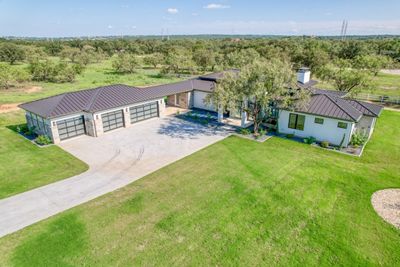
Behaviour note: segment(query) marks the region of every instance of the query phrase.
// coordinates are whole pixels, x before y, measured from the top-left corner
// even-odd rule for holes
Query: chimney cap
[[[310,71],[310,68],[306,67],[302,67],[297,70],[300,72],[305,72]]]

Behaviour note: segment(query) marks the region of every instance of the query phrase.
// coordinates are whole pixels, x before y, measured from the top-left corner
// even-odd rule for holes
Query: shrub
[[[206,117],[208,121],[211,121],[212,117],[210,113],[208,112],[207,111]]]
[[[321,143],[321,147],[326,148],[330,147],[329,146],[329,142],[327,141],[322,141]]]
[[[40,145],[46,145],[51,144],[51,141],[49,137],[44,135],[39,135],[35,140],[36,143]]]
[[[239,133],[243,135],[247,135],[251,134],[251,131],[249,129],[245,128],[241,128],[239,131]]]
[[[82,72],[83,67],[75,64],[69,64],[65,62],[61,62],[57,63],[50,60],[44,61],[35,61],[29,64],[29,70],[32,76],[32,80],[38,81],[53,82],[59,83],[68,82],[73,82],[76,75]]]
[[[21,125],[19,125],[16,127],[16,131],[19,133],[24,134],[29,131],[29,129],[27,125],[25,124]]]
[[[263,136],[267,134],[267,131],[264,129],[260,129],[259,132],[260,136]]]
[[[294,137],[294,134],[286,134],[286,138],[291,139]]]
[[[366,134],[359,132],[361,131],[356,131],[352,136],[350,143],[352,145],[356,147],[364,145],[368,139],[368,136]]]
[[[311,136],[310,137],[306,137],[308,138],[303,139],[304,143],[308,144],[312,144],[316,142],[316,138],[315,138]]]
[[[34,136],[36,134],[35,131],[36,127],[34,126],[32,127],[26,127],[25,132],[24,130],[23,134],[29,136]]]

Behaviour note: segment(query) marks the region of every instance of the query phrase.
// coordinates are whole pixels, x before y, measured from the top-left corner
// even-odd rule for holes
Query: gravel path
[[[393,225],[400,230],[400,189],[386,189],[382,190],[376,192],[372,195],[371,202],[376,212],[386,221]]]

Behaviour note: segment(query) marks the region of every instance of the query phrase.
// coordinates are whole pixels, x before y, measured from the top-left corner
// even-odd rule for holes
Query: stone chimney
[[[309,82],[310,80],[310,73],[311,75],[310,69],[306,67],[303,67],[299,69],[297,73],[297,81],[300,83],[305,84]]]

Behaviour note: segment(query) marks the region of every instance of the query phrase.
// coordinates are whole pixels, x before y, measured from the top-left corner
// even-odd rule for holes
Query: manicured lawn
[[[13,112],[9,113],[0,114],[0,199],[47,184],[78,174],[88,169],[86,164],[56,146],[52,146],[44,148],[39,148],[7,127],[10,126],[24,123],[23,112]]]
[[[159,70],[149,69],[139,69],[135,74],[120,74],[113,72],[111,60],[107,60],[100,63],[88,65],[85,71],[80,75],[79,75],[74,83],[63,83],[59,84],[55,83],[33,82],[28,83],[23,86],[24,87],[5,90],[0,90],[0,104],[25,102],[42,98],[66,92],[75,91],[85,89],[93,88],[101,86],[120,83],[135,86],[143,86],[157,84],[170,83],[181,79],[170,77],[164,77],[159,75]],[[27,88],[31,88],[33,86],[37,86],[42,88],[37,91],[26,92]],[[24,68],[28,65],[18,65],[14,68]]]
[[[390,187],[400,187],[400,126],[400,113],[385,111],[379,120],[373,138],[367,146],[362,159],[323,150],[288,140],[273,138],[263,144],[235,137],[228,138],[186,158],[168,166],[130,185],[1,239],[0,244],[0,265],[29,266],[168,266],[172,265],[229,266],[235,265],[250,266],[265,265],[330,266],[334,265],[353,266],[379,265],[396,266],[400,261],[400,231],[386,223],[375,213],[370,203],[371,194],[377,190]]]
[[[400,75],[381,73],[380,73],[375,77],[374,78],[374,83],[373,90],[362,90],[362,93],[368,93],[378,95],[396,96],[400,96]],[[323,82],[320,82],[317,86],[318,88],[329,89],[334,89],[334,88],[331,84]]]

